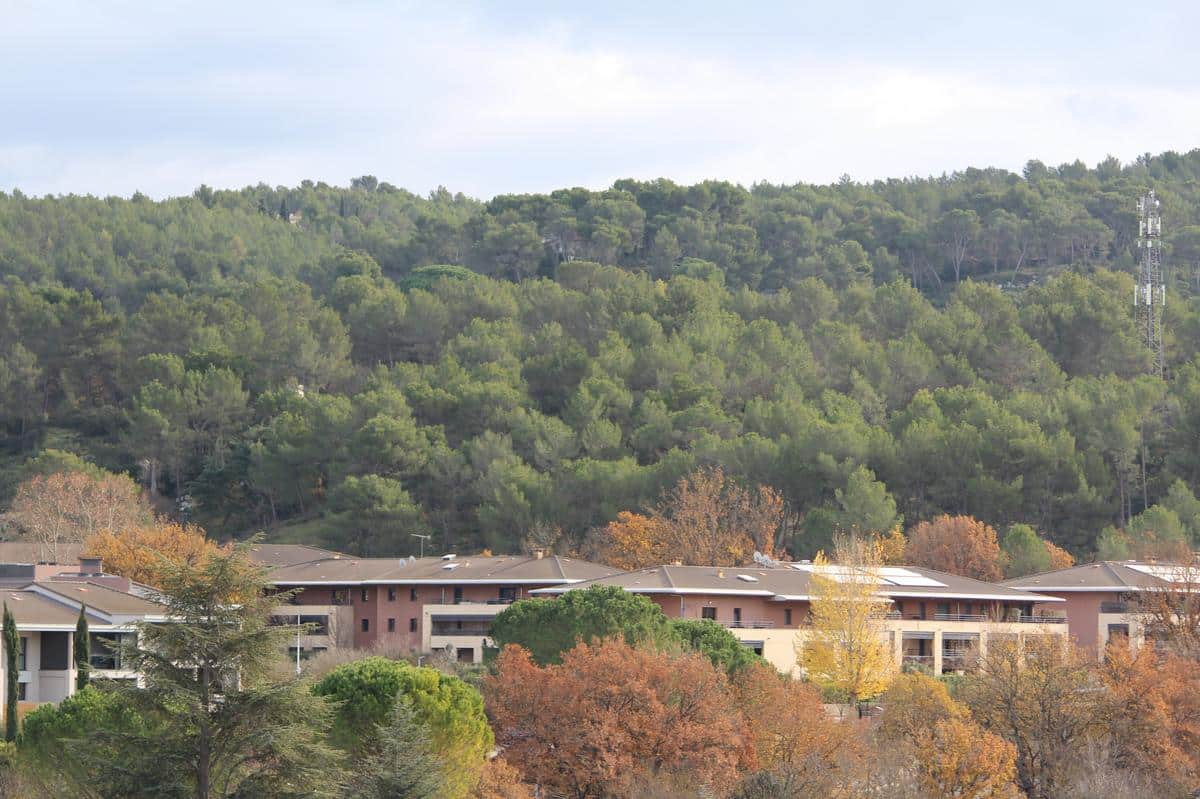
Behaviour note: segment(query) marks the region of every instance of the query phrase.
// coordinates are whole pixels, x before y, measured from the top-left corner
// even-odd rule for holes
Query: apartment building
[[[1028,635],[1067,635],[1066,617],[1054,606],[1067,604],[1063,599],[916,567],[885,567],[880,569],[881,595],[892,603],[885,625],[898,662],[923,665],[940,674],[968,669],[972,651],[985,649],[990,641],[1008,640],[1021,644]],[[814,566],[806,563],[782,563],[771,566],[719,567],[665,565],[606,576],[583,583],[531,590],[533,596],[551,596],[594,585],[614,585],[652,599],[671,618],[710,619],[727,627],[738,638],[783,672],[797,672],[796,648],[806,634]]]
[[[297,626],[297,638],[290,654],[302,660],[333,647],[371,648],[378,646],[402,652],[425,653],[450,649],[459,661],[481,662],[492,619],[508,604],[530,596],[534,589],[575,584],[618,573],[615,569],[590,562],[556,556],[446,556],[419,558],[361,558],[328,552],[325,557],[278,566],[271,571],[271,583],[278,591],[296,591],[289,601],[275,610],[276,624]],[[269,552],[258,555],[265,563]]]
[[[60,701],[76,691],[76,669],[73,637],[81,607],[86,607],[85,614],[89,624],[91,673],[93,679],[136,680],[137,675],[125,667],[118,652],[112,649],[134,633],[138,622],[164,622],[163,607],[147,599],[128,579],[103,573],[100,562],[94,559],[81,559],[79,567],[59,569],[48,575],[38,564],[0,563],[0,599],[13,614],[20,640],[18,656],[18,701],[30,705]],[[0,706],[7,699],[7,657],[0,657]]]
[[[1003,581],[1003,585],[1013,588],[1032,591],[1062,600],[1070,635],[1080,646],[1093,650],[1100,656],[1111,639],[1119,635],[1136,648],[1146,640],[1145,614],[1139,611],[1140,600],[1146,593],[1168,589],[1194,590],[1200,573],[1191,568],[1173,564],[1131,561],[1106,561],[1076,566]]]

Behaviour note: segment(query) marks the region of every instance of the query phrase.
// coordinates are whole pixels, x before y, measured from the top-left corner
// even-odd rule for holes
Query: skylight
[[[744,574],[737,574],[736,577],[740,580],[746,582],[758,582],[758,578],[750,575]]]

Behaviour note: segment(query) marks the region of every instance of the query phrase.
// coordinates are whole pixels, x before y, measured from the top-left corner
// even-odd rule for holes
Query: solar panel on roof
[[[1194,573],[1189,577],[1189,571],[1187,567],[1176,565],[1150,564],[1125,564],[1129,569],[1170,582],[1181,582],[1193,581],[1198,578]]]
[[[896,567],[882,567],[879,574],[885,582],[899,586],[922,587],[947,587],[946,584],[916,572],[907,569]]]

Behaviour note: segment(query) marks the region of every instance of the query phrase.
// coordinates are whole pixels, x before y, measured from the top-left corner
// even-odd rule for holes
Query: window
[[[365,603],[369,601],[369,590],[364,587],[361,591],[361,601]]]
[[[387,621],[387,628],[388,632],[395,632],[396,628],[396,622],[395,618],[389,618]]]
[[[786,608],[784,612],[785,620],[785,626],[792,626],[792,609]]]
[[[734,608],[733,613],[733,619],[735,624],[741,624],[741,608]]]
[[[456,658],[459,663],[470,663],[474,662],[474,648],[458,648],[456,651]]]
[[[124,633],[90,633],[90,664],[93,669],[102,670],[121,670],[123,667],[120,648],[123,642],[133,635]]]
[[[950,615],[950,603],[936,603],[936,609],[935,614],[940,615]]]
[[[417,632],[418,621],[416,618],[410,618],[409,631],[412,632]]]
[[[26,701],[27,697],[27,683],[18,683],[17,697],[19,701]]]
[[[361,628],[362,632],[369,632],[370,624],[369,619],[363,618],[361,621]]]
[[[349,604],[349,592],[344,589],[334,589],[331,593],[331,605],[344,605]]]
[[[20,638],[20,642],[18,658],[18,671],[23,671],[27,669],[26,663],[28,643],[28,637],[22,636]]]
[[[396,601],[396,589],[393,587],[388,587],[387,592],[387,598],[389,602]]]
[[[417,601],[417,589],[414,587],[410,587],[410,601]]]
[[[511,602],[516,600],[516,587],[501,587],[499,590],[499,599],[503,602]]]
[[[460,604],[463,599],[463,590],[461,586],[455,586],[453,593],[453,598],[454,604]]]
[[[702,618],[707,619],[716,620],[717,616],[715,607],[703,607],[702,610]]]

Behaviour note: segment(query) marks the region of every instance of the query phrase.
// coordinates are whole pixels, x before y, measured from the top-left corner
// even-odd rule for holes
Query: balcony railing
[[[722,626],[735,629],[767,629],[775,627],[775,621],[767,619],[746,619],[748,620],[728,621],[723,621],[719,622]]]
[[[1105,613],[1124,614],[1130,612],[1130,608],[1129,603],[1125,602],[1108,601],[1100,603],[1100,613]]]
[[[1048,624],[1063,624],[1067,623],[1066,617],[1052,616],[1023,616],[1016,617],[1015,621],[1019,623]]]
[[[934,619],[940,621],[986,621],[988,616],[981,614],[962,614],[940,613],[934,613]]]
[[[903,663],[910,664],[932,666],[934,661],[933,655],[905,654],[903,656]]]

